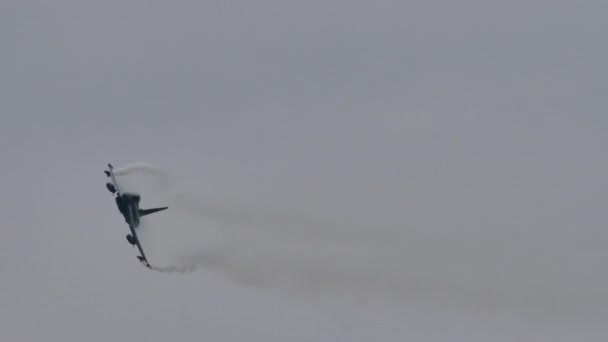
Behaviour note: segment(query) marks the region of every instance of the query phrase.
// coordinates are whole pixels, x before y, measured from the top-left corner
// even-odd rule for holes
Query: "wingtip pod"
[[[137,256],[137,259],[142,263],[149,269],[152,269],[152,267],[143,256]]]
[[[109,171],[113,170],[113,167],[111,163],[108,163],[107,165],[109,170],[104,170],[105,175],[108,177],[112,176],[111,175],[111,172]]]

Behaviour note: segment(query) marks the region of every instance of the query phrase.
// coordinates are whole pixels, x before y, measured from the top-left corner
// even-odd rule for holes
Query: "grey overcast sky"
[[[0,147],[4,191],[0,199],[0,341],[605,341],[608,336],[607,208],[608,200],[607,116],[608,2],[559,0],[493,1],[384,0],[230,1],[33,1],[1,0],[0,5]],[[143,161],[171,171],[170,194],[159,190],[157,179],[127,176],[142,195],[142,207],[170,204],[170,210],[146,218],[141,237],[151,263],[170,267],[181,254],[195,252],[198,269],[186,274],[152,272],[139,265],[125,237],[128,231],[104,185],[103,169],[108,161],[120,166]]]

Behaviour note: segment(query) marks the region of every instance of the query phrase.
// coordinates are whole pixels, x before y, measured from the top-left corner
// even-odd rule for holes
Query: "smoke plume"
[[[346,236],[331,236],[332,227],[328,223],[272,211],[256,211],[242,203],[216,201],[194,192],[188,187],[181,184],[186,179],[175,176],[168,171],[148,164],[138,163],[115,170],[120,182],[142,194],[142,202],[150,203],[150,198],[155,198],[159,205],[168,205],[170,209],[160,214],[143,217],[140,236],[153,270],[163,273],[183,274],[200,270],[218,273],[245,286],[261,288],[273,287],[308,292],[337,289],[345,290],[398,291],[403,282],[397,269],[389,269],[394,262],[396,251],[371,249],[352,241]],[[314,233],[324,231],[326,235]]]
[[[596,297],[602,291],[601,282],[581,284],[573,275],[582,272],[573,261],[564,259],[564,245],[546,243],[546,235],[534,235],[528,231],[526,240],[518,239],[517,225],[507,229],[481,224],[479,219],[469,221],[453,213],[451,225],[441,224],[446,214],[441,211],[438,219],[421,212],[395,213],[374,209],[372,198],[359,202],[351,201],[346,211],[338,204],[330,203],[322,209],[339,211],[333,220],[326,217],[310,215],[306,211],[288,213],[272,207],[262,209],[257,202],[242,196],[237,199],[219,200],[206,192],[195,190],[200,180],[178,177],[166,170],[142,163],[120,168],[120,182],[142,194],[142,208],[169,205],[169,210],[142,218],[140,238],[153,270],[167,274],[183,274],[199,271],[215,273],[246,287],[264,289],[273,288],[301,294],[369,295],[394,301],[426,300],[443,304],[451,302],[496,308],[522,308],[539,312],[549,307],[556,312],[567,314],[581,305],[597,306]],[[258,197],[271,203],[281,204],[281,194],[269,199],[269,195],[260,193]],[[534,213],[521,210],[520,215],[531,221]],[[549,268],[559,261],[567,267]],[[419,227],[408,225],[408,221],[418,222]],[[449,212],[452,208],[442,207],[443,212]],[[303,192],[293,196],[301,200]],[[322,195],[331,196],[327,189]],[[302,210],[310,207],[307,201]],[[350,200],[342,195],[343,202]],[[577,260],[585,260],[583,255]]]
[[[162,176],[165,173],[157,167],[144,163],[134,163],[126,166],[114,169],[114,174],[117,176],[124,176],[129,175],[135,173],[139,173]]]

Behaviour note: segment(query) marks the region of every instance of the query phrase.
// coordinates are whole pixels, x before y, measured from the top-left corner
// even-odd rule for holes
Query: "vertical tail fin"
[[[160,208],[142,209],[139,210],[139,216],[143,216],[151,214],[160,211],[165,210],[169,207],[160,207]]]

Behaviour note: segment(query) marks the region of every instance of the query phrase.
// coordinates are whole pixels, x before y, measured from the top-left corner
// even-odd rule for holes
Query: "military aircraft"
[[[136,258],[146,266],[151,269],[137,235],[136,231],[139,227],[140,223],[140,217],[167,209],[169,207],[163,207],[147,209],[140,209],[139,205],[141,198],[140,194],[133,192],[121,192],[115,177],[112,165],[108,163],[108,170],[104,170],[105,175],[112,181],[105,184],[107,188],[115,197],[116,204],[120,212],[129,226],[131,233],[126,236],[127,241],[133,246],[137,245],[141,255]]]

